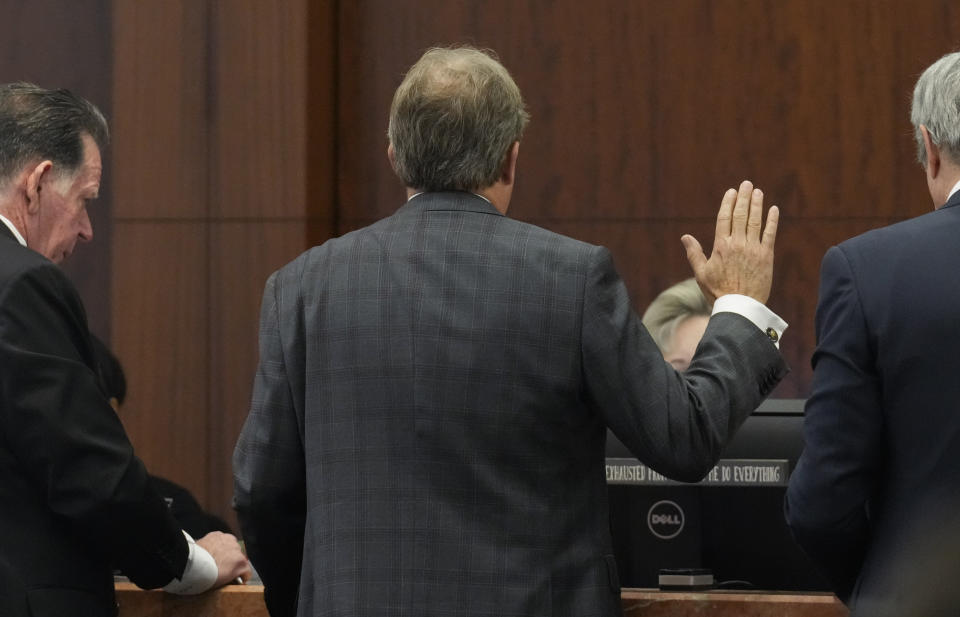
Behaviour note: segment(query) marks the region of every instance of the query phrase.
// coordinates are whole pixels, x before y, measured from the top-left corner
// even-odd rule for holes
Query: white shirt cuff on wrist
[[[208,551],[196,543],[190,535],[183,531],[184,535],[188,542],[189,554],[185,569],[180,578],[175,578],[162,589],[166,592],[179,595],[193,595],[207,591],[215,585],[218,575],[218,569],[215,561]]]
[[[726,294],[715,301],[712,313],[725,312],[733,312],[741,315],[753,323],[770,338],[777,348],[785,330],[789,326],[786,322],[763,304],[751,297],[738,294]]]

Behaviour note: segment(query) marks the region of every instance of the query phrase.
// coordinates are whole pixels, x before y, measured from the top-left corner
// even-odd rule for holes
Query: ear
[[[387,151],[387,156],[390,163],[392,169],[396,172],[396,157],[394,148],[391,141],[388,146]]]
[[[519,141],[515,141],[511,146],[507,152],[503,162],[501,173],[500,182],[509,186],[513,184],[515,180],[517,162],[519,150]]]
[[[35,214],[39,208],[39,198],[42,185],[49,177],[52,173],[53,163],[49,160],[44,160],[28,171],[25,182],[25,189],[27,201],[28,213]]]
[[[942,161],[938,146],[934,143],[930,134],[926,126],[920,125],[919,129],[921,132],[923,139],[927,162],[925,169],[928,177],[928,182],[936,179],[940,170]]]

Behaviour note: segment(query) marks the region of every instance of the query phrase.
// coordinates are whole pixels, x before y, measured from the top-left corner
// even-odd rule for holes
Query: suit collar
[[[945,204],[938,209],[943,209],[952,207],[956,206],[960,206],[960,191],[956,191],[950,196]]]
[[[417,194],[401,207],[400,212],[415,211],[465,211],[504,216],[496,207],[484,198],[469,192],[451,191],[449,192],[428,192]]]

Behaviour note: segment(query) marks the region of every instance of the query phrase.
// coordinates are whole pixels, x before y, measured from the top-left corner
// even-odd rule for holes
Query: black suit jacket
[[[668,476],[695,481],[708,471],[737,427],[786,372],[780,354],[757,326],[730,312],[712,318],[691,369],[681,376],[667,364],[634,312],[608,251],[503,216],[485,200],[467,193],[426,193],[411,200],[390,218],[312,249],[270,277],[264,295],[260,336],[260,360],[251,409],[234,455],[236,505],[249,554],[265,583],[271,614],[310,616],[619,616],[619,585],[609,532],[604,452],[607,425],[645,463]]]
[[[960,560],[949,570],[923,568],[936,561],[937,543],[958,555],[959,543],[952,505],[960,485],[960,232],[960,192],[934,212],[859,236],[830,249],[823,259],[816,323],[818,345],[813,357],[814,377],[805,417],[805,448],[789,484],[785,511],[796,538],[830,578],[838,595],[852,607],[856,615],[930,615],[915,602],[919,597],[942,592],[919,586],[918,579],[933,584],[938,577],[956,590]],[[957,603],[944,614],[956,614]]]
[[[150,478],[159,493],[167,504],[178,525],[192,537],[198,539],[214,531],[218,531],[232,534],[233,532],[227,523],[218,517],[204,510],[191,492],[185,487],[165,478],[151,475]]]
[[[152,486],[117,417],[100,388],[86,318],[79,295],[58,267],[41,255],[20,245],[0,222],[0,553],[5,563],[0,564],[0,591],[14,597],[10,606],[28,606],[32,617],[98,617],[115,614],[112,567],[119,567],[136,583],[145,587],[162,586],[184,571],[188,552],[185,540],[162,498]]]

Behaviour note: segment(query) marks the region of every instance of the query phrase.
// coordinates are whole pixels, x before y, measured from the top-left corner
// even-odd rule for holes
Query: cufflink
[[[771,341],[777,343],[779,339],[779,336],[777,332],[774,328],[771,327],[766,329],[766,334]]]

